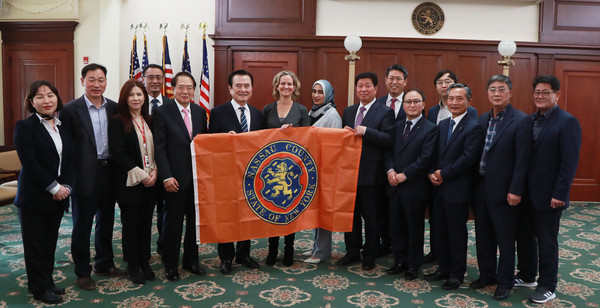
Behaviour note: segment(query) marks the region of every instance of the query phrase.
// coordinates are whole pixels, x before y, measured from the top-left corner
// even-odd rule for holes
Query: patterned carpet
[[[317,265],[301,262],[305,257],[300,254],[312,247],[312,232],[304,231],[297,234],[295,263],[288,269],[281,264],[282,250],[274,267],[264,265],[267,252],[267,239],[253,240],[251,255],[261,263],[260,270],[251,270],[235,264],[231,275],[222,275],[218,270],[219,262],[215,244],[200,245],[201,262],[209,274],[205,277],[194,276],[180,269],[182,279],[175,283],[167,281],[158,254],[152,257],[151,264],[157,275],[157,279],[144,285],[137,285],[124,278],[95,277],[99,289],[95,291],[84,291],[74,286],[75,276],[73,266],[70,262],[70,235],[72,230],[71,217],[68,213],[64,219],[60,233],[56,255],[57,261],[54,277],[57,285],[68,289],[61,306],[71,307],[318,307],[540,307],[525,300],[532,290],[527,288],[515,288],[507,300],[499,302],[493,300],[494,285],[481,290],[467,289],[468,283],[478,278],[475,250],[473,223],[469,222],[469,236],[468,270],[463,288],[450,292],[442,291],[440,282],[429,283],[421,279],[406,282],[401,275],[389,276],[384,271],[393,264],[391,257],[378,259],[375,270],[367,272],[361,270],[360,264],[340,268],[334,264],[344,253],[343,234],[334,233],[334,249],[332,259]],[[596,204],[578,203],[564,213],[561,224],[560,237],[560,265],[557,298],[543,307],[599,307],[600,299],[600,207]],[[0,207],[0,307],[43,307],[42,303],[34,300],[27,290],[20,229],[15,206]],[[117,218],[114,235],[116,261],[121,268],[125,267],[121,258],[121,226]],[[421,270],[427,273],[434,271],[434,266],[426,265]]]

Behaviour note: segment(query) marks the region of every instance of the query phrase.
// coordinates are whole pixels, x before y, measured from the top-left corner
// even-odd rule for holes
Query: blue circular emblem
[[[244,176],[244,196],[249,207],[257,216],[267,222],[275,224],[288,224],[296,219],[302,212],[308,208],[315,196],[318,182],[318,175],[316,162],[310,153],[300,144],[286,140],[282,140],[269,143],[256,152],[247,165]]]

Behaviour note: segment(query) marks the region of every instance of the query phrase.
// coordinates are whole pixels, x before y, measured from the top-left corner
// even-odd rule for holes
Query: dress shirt
[[[455,124],[452,131],[453,133],[454,131],[460,122],[465,116],[468,113],[466,112],[454,118],[451,118],[454,120]]]
[[[149,114],[152,114],[152,102],[154,99],[158,100],[157,104],[157,108],[158,107],[162,106],[163,102],[162,97],[163,96],[159,94],[157,97],[152,97],[151,95],[147,95],[149,96],[150,107],[149,105]]]
[[[548,119],[552,113],[558,106],[556,103],[554,106],[545,112],[537,111],[534,116],[533,130],[534,140],[535,141],[539,135],[539,134],[545,125]]]
[[[54,126],[48,121],[44,119],[38,114],[36,114],[40,121],[44,127],[48,132],[54,144],[59,157],[59,163],[57,173],[60,178],[61,173],[62,159],[62,149],[63,145],[59,130],[59,127],[61,124],[60,120],[56,117],[54,117]],[[45,189],[54,196],[60,189],[60,184],[55,181],[49,186]]]
[[[108,136],[107,131],[108,123],[106,107],[107,101],[103,96],[102,100],[102,104],[99,109],[89,100],[84,93],[84,99],[86,103],[92,124],[93,128],[96,145],[97,153],[97,159],[106,159],[110,158],[108,146]]]
[[[419,114],[419,116],[411,120],[406,119],[408,120],[407,121],[411,121],[412,123],[410,130],[412,130],[418,122],[423,116],[422,114]],[[406,122],[404,123],[406,126]]]
[[[441,121],[452,116],[452,115],[447,106],[443,105],[442,101],[440,101],[439,104],[440,108],[438,112],[436,126]]]
[[[355,117],[355,123],[360,111],[360,106],[364,106],[365,108],[364,112],[363,113],[363,123],[365,118],[370,108],[373,104],[375,101],[375,99],[374,98],[371,102],[366,105],[364,105],[361,103],[359,103],[360,105],[358,109],[357,110]]]
[[[493,111],[490,111],[490,118],[489,118],[484,147],[482,153],[479,166],[479,174],[483,176],[484,174],[485,176],[486,155],[490,148],[494,137],[496,133],[498,125],[502,122],[505,113],[505,109],[496,115],[496,117],[493,116]]]
[[[183,120],[185,116],[185,114],[183,111],[183,109],[187,109],[188,110],[188,114],[190,122],[191,123],[193,123],[192,118],[191,109],[189,104],[191,104],[191,102],[189,103],[187,107],[183,107],[177,100],[173,100],[175,101],[178,108],[181,116]],[[193,128],[192,126],[192,130],[193,132]]]
[[[251,124],[250,110],[247,104],[243,106],[238,104],[233,98],[231,101],[231,103],[234,109],[239,122],[240,122],[241,125],[241,112],[239,108],[241,107],[245,107],[244,113],[246,117],[247,127],[248,125],[248,131],[250,131],[250,122]]]
[[[396,118],[398,113],[401,109],[402,107],[404,91],[397,97],[396,96],[397,101],[395,103],[394,113],[394,117]],[[386,102],[386,106],[389,107],[391,107],[391,100],[395,97],[393,97],[389,94],[388,94]]]

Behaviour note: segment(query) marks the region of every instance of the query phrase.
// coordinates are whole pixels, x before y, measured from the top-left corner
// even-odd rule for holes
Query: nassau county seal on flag
[[[305,127],[288,129],[282,132],[279,128],[238,134],[206,134],[195,136],[192,146],[198,241],[202,243],[229,242],[289,234],[301,230],[321,227],[333,231],[351,231],[362,141],[350,131],[339,129]]]

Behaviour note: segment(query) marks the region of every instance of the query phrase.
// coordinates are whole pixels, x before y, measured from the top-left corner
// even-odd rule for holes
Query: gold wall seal
[[[425,2],[418,5],[414,10],[412,14],[412,22],[413,26],[419,33],[428,35],[437,33],[442,27],[444,23],[445,18],[444,13],[440,7],[436,4],[431,2]]]

